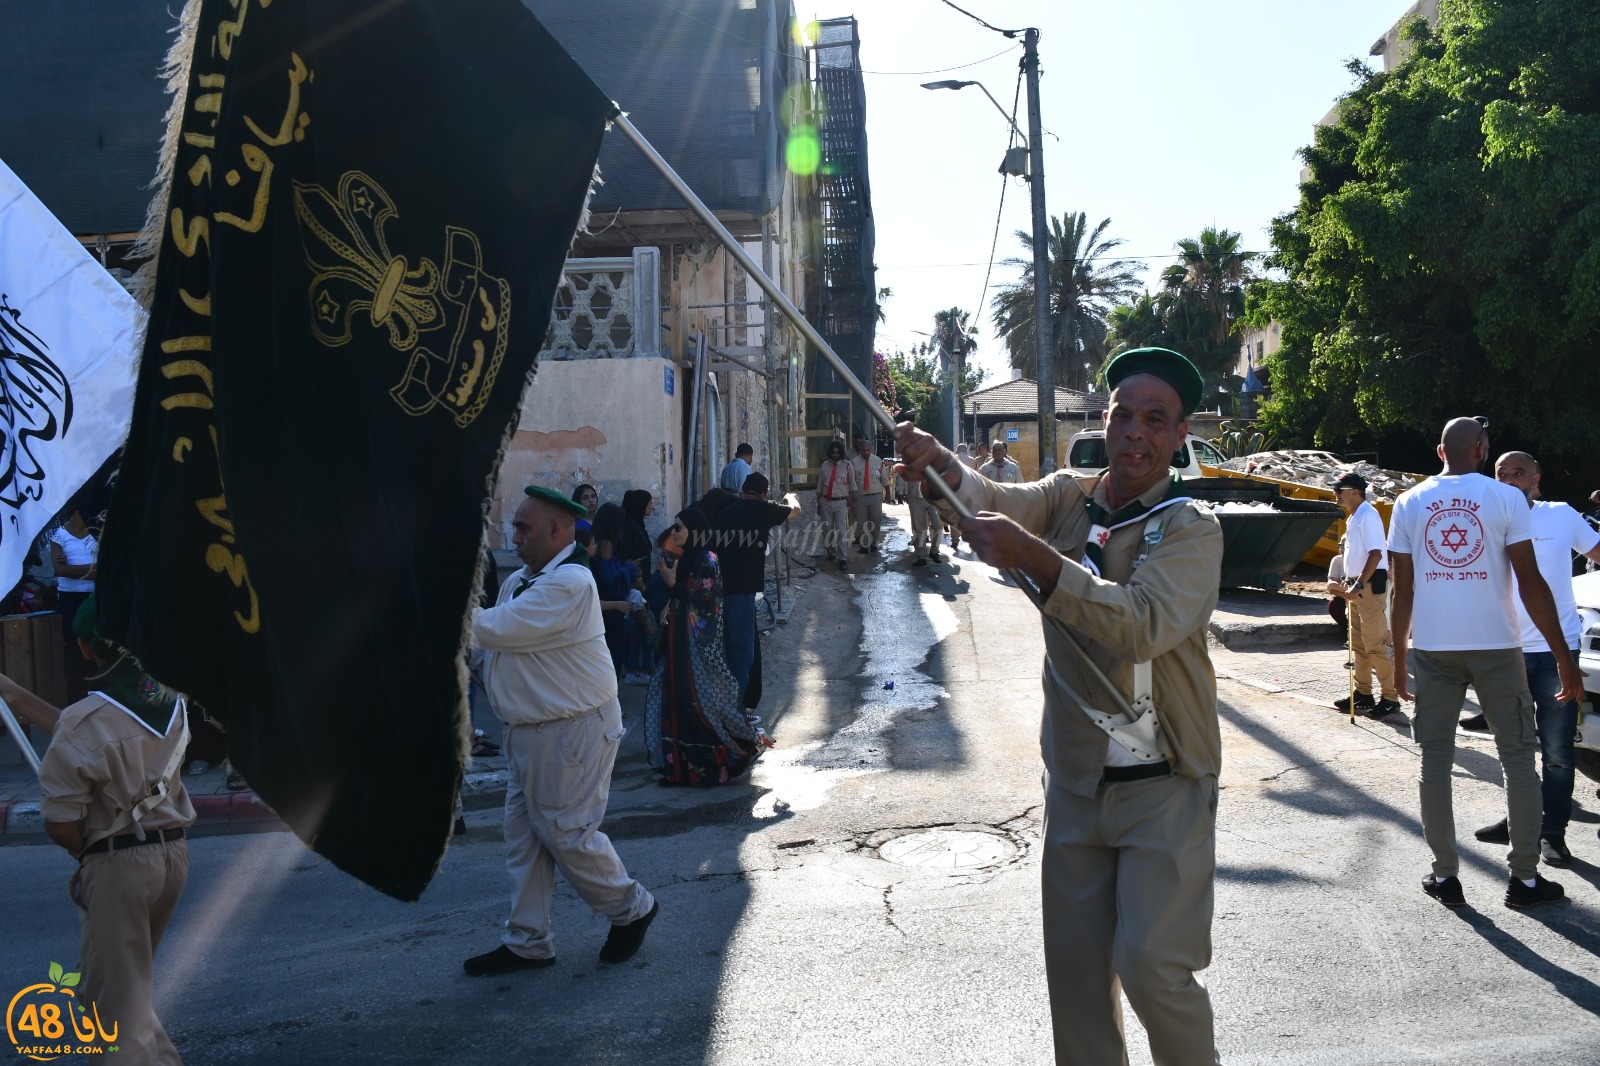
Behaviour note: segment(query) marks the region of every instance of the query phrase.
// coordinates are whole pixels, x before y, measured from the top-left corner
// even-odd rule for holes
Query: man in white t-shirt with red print
[[[1541,788],[1534,762],[1535,720],[1512,596],[1519,594],[1535,627],[1550,642],[1559,678],[1558,701],[1581,698],[1583,677],[1565,643],[1555,604],[1537,565],[1529,510],[1523,493],[1476,473],[1489,454],[1488,426],[1485,420],[1458,417],[1446,425],[1438,450],[1445,470],[1401,495],[1391,515],[1388,546],[1394,587],[1391,617],[1395,685],[1403,699],[1409,699],[1407,669],[1410,646],[1415,645],[1416,695],[1413,735],[1422,750],[1419,791],[1424,834],[1434,857],[1432,872],[1423,879],[1423,891],[1447,906],[1463,906],[1451,793],[1456,723],[1470,683],[1495,739],[1506,782],[1511,874],[1505,896],[1507,906],[1525,907],[1562,899],[1563,887],[1538,875]]]
[[[1574,780],[1574,746],[1579,714],[1579,702],[1557,700],[1559,684],[1555,655],[1519,600],[1516,604],[1526,676],[1534,703],[1541,758],[1543,814],[1540,832],[1541,860],[1551,866],[1566,867],[1572,857],[1564,838],[1570,818]],[[1515,450],[1500,457],[1495,466],[1496,480],[1523,492],[1529,503],[1535,553],[1540,573],[1550,588],[1562,629],[1563,645],[1575,657],[1582,633],[1572,582],[1572,561],[1575,553],[1600,562],[1600,536],[1570,505],[1536,500],[1540,479],[1539,463],[1529,454]],[[1477,839],[1491,843],[1509,842],[1508,824],[1504,819],[1476,831]]]

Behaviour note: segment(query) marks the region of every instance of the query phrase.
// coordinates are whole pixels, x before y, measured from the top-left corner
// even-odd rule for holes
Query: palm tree
[[[1098,368],[1106,356],[1107,319],[1113,307],[1131,297],[1136,290],[1136,263],[1111,258],[1110,253],[1124,241],[1104,236],[1111,220],[1105,218],[1090,232],[1084,212],[1051,218],[1047,245],[1050,324],[1058,384],[1083,389],[1089,381],[1085,363]],[[1020,280],[1002,289],[992,301],[993,322],[1008,351],[1011,365],[1026,377],[1037,377],[1034,313],[1033,235],[1020,230],[1015,234],[1029,253],[1028,258],[1008,258],[1003,265],[1021,268]]]
[[[1211,316],[1210,339],[1215,346],[1225,346],[1236,331],[1236,326],[1244,311],[1246,285],[1253,279],[1250,269],[1251,254],[1240,252],[1241,236],[1239,232],[1206,227],[1197,239],[1185,238],[1177,241],[1178,261],[1162,272],[1163,287],[1173,295],[1188,294],[1196,298]]]

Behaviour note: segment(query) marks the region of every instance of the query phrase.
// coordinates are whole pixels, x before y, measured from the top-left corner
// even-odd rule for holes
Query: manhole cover
[[[983,832],[948,830],[931,830],[896,837],[878,848],[881,859],[904,866],[958,870],[976,869],[994,866],[1011,859],[1016,853],[1015,847],[1004,838]]]

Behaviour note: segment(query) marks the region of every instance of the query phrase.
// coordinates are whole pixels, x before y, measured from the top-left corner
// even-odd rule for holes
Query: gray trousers
[[[555,874],[558,868],[579,897],[614,924],[623,924],[644,916],[654,904],[651,894],[629,876],[608,837],[599,830],[606,808],[612,771],[623,731],[618,700],[613,699],[606,708],[577,718],[506,728],[504,749],[509,763],[504,832],[508,847],[507,868],[513,883],[511,914],[504,926],[503,942],[522,958],[546,958],[555,955],[550,916]]]
[[[1451,784],[1457,724],[1469,682],[1473,686],[1494,739],[1506,781],[1506,797],[1511,845],[1507,860],[1512,875],[1525,880],[1534,878],[1539,858],[1539,838],[1542,810],[1541,783],[1535,764],[1536,738],[1534,704],[1527,682],[1523,653],[1520,648],[1468,651],[1412,651],[1417,681],[1413,736],[1422,750],[1419,791],[1425,838],[1434,856],[1433,871],[1437,877],[1453,877],[1459,873]]]
[[[819,497],[818,507],[822,523],[823,546],[828,553],[836,552],[842,556],[847,555],[851,537],[848,501],[844,498],[833,498]]]
[[[858,493],[855,498],[853,517],[855,528],[855,537],[860,548],[871,550],[875,550],[882,541],[883,531],[884,499],[881,491],[870,493]]]
[[[925,498],[917,496],[907,496],[906,501],[908,506],[911,528],[911,546],[916,558],[926,558],[930,551],[930,543],[934,551],[938,551],[938,540],[942,526],[942,519],[934,505]]]
[[[1042,867],[1044,944],[1057,1066],[1108,1066],[1127,1063],[1119,992],[1124,991],[1147,1030],[1155,1066],[1210,1066],[1217,1062],[1210,994],[1196,974],[1210,965],[1217,778],[1170,777],[1102,785],[1092,799],[1050,785],[1047,777]]]

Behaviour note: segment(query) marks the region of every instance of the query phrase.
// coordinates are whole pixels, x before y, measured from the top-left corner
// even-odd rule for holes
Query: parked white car
[[[1579,666],[1587,675],[1584,680],[1586,695],[1581,708],[1575,754],[1575,767],[1590,779],[1600,781],[1600,570],[1573,577],[1573,587],[1582,624],[1579,651]]]
[[[1087,476],[1098,475],[1108,467],[1104,430],[1088,430],[1075,433],[1068,444],[1065,468],[1076,475]],[[1200,464],[1216,467],[1225,461],[1221,452],[1207,440],[1190,434],[1182,450],[1173,455],[1172,472],[1186,481],[1205,477]]]

